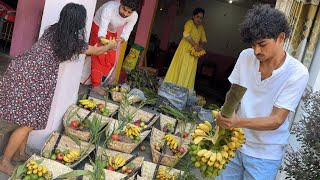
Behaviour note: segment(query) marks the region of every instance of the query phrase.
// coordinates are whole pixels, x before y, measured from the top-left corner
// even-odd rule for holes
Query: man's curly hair
[[[278,10],[273,8],[269,5],[265,4],[256,4],[253,8],[249,10],[244,20],[240,25],[240,35],[243,42],[251,44],[257,40],[262,39],[270,38],[277,39],[277,38],[281,32],[285,33],[286,37],[288,37],[290,33],[290,27],[288,23],[287,19],[283,13]]]
[[[128,7],[133,11],[135,11],[137,9],[138,3],[140,1],[136,0],[121,0],[121,4]]]

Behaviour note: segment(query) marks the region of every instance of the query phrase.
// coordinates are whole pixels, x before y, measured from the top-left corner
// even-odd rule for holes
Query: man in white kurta
[[[117,37],[117,32],[118,28],[124,26],[124,27],[119,39],[116,40],[120,43],[128,40],[131,33],[137,21],[138,17],[136,10],[138,2],[137,0],[121,0],[121,2],[114,1],[110,1],[101,6],[97,11],[95,15],[90,36],[90,45],[100,44],[101,38],[112,39]],[[110,70],[114,67],[115,63],[116,56],[116,52],[115,50],[102,55],[96,56],[91,56],[91,74],[92,90],[104,96],[107,93],[101,88],[100,84],[103,76],[108,76]]]

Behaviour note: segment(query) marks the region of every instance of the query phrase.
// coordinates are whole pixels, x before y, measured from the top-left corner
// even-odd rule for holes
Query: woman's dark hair
[[[194,8],[193,15],[194,16],[198,14],[199,13],[203,13],[201,14],[205,15],[205,10],[202,8],[196,8],[195,10]]]
[[[137,8],[138,4],[138,0],[121,0],[121,4],[128,7],[133,11],[135,11]]]
[[[280,11],[271,7],[270,5],[264,4],[256,4],[253,8],[249,10],[244,20],[240,25],[240,35],[243,42],[250,44],[260,39],[264,39],[269,38],[277,39],[280,33],[283,32],[285,33],[286,37],[288,37],[290,33],[290,27],[288,23],[287,19],[284,14]]]
[[[59,21],[48,28],[49,33],[52,34],[52,44],[54,53],[61,62],[72,59],[73,57],[77,57],[85,47],[85,38],[86,30],[85,32],[86,19],[86,15],[87,15],[85,7],[81,5],[73,3],[67,3],[61,11]]]

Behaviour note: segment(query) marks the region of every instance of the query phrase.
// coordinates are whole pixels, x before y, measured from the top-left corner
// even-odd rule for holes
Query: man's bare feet
[[[26,154],[19,154],[18,156],[16,153],[12,159],[14,161],[19,162],[23,162],[29,159],[30,157],[30,155],[29,155],[25,153]]]
[[[107,94],[105,89],[104,89],[100,86],[93,86],[92,90],[97,93],[103,96],[105,96]]]
[[[2,159],[0,159],[0,171],[8,175],[8,176],[12,176],[10,175],[12,174],[14,170],[14,166],[12,165],[10,161],[6,161]]]

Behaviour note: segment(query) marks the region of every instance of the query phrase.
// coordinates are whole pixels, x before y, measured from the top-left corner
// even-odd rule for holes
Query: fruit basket
[[[97,152],[98,158],[99,156],[101,160],[105,162],[105,168],[107,172],[115,172],[120,173],[126,175],[133,173],[134,170],[137,169],[142,166],[142,165],[144,158],[137,155],[133,155],[112,150],[99,147]]]
[[[114,119],[108,117],[102,116],[96,113],[92,113],[87,119],[85,119],[90,112],[90,111],[87,110],[83,108],[79,108],[79,107],[75,105],[71,105],[68,109],[63,118],[63,123],[65,131],[75,136],[81,140],[88,142],[90,138],[90,133],[88,127],[90,122],[88,121],[92,121],[93,117],[96,116],[97,118],[101,118],[101,129],[111,121]]]
[[[122,152],[129,153],[129,154],[146,138],[151,131],[152,130],[144,130],[132,124],[128,124],[120,130],[115,130],[118,129],[119,124],[117,121],[113,121],[110,125],[108,129],[106,131],[106,135],[110,137],[110,133],[114,133],[112,135],[112,139],[108,142],[107,146],[108,148]]]
[[[44,145],[41,150],[41,156],[47,158],[49,158],[58,162],[72,168],[79,164],[82,160],[83,160],[95,149],[94,145],[88,143],[80,140],[75,140],[65,135],[62,135],[56,132],[53,132],[48,139]],[[59,142],[56,146],[58,140],[60,136],[60,140]]]
[[[171,180],[177,179],[177,178],[179,175],[184,173],[184,172],[177,169],[172,168],[161,165],[160,165],[157,173],[156,180],[166,179]],[[141,175],[142,176],[137,176],[137,180],[149,180],[153,178],[153,175],[156,168],[156,164],[150,162],[144,161],[142,166]]]
[[[118,114],[118,118],[119,120],[122,119],[121,116],[126,118],[135,125],[142,128],[146,128],[151,126],[159,119],[159,115],[154,114],[137,108],[132,106],[128,106],[130,107],[125,108],[125,110],[120,108]]]
[[[97,107],[101,114],[102,114],[106,111],[101,112],[101,109],[104,108],[108,111],[108,115],[106,115],[104,116],[112,117],[116,112],[119,108],[119,105],[109,102],[108,101],[106,106],[106,102],[107,101],[96,98],[90,96],[89,99],[91,99],[96,103]]]
[[[162,131],[159,130],[153,127],[150,140],[151,151],[152,153],[152,159],[154,163],[157,163],[161,153],[164,143],[165,140],[167,140],[167,147],[163,157],[161,161],[162,166],[163,165],[172,167],[176,165],[182,157],[186,154],[188,145],[191,141],[190,139],[186,138],[182,138],[175,136],[171,134],[166,134]]]
[[[113,171],[104,170],[105,174],[105,179],[112,180],[121,180],[126,177],[126,176],[127,175],[123,174]],[[84,167],[84,170],[87,170],[92,171],[93,167],[93,166],[87,163],[86,163]],[[83,176],[83,180],[91,180],[89,176]],[[130,178],[130,180],[132,180],[135,178]]]
[[[24,180],[29,180],[33,179],[40,180],[52,180],[58,177],[59,175],[71,172],[72,170],[71,168],[53,160],[48,159],[38,156],[34,154],[23,164],[19,166],[18,167],[17,169],[9,179],[10,180],[15,180],[19,179]],[[20,170],[21,169],[23,170],[21,174],[17,177]]]

